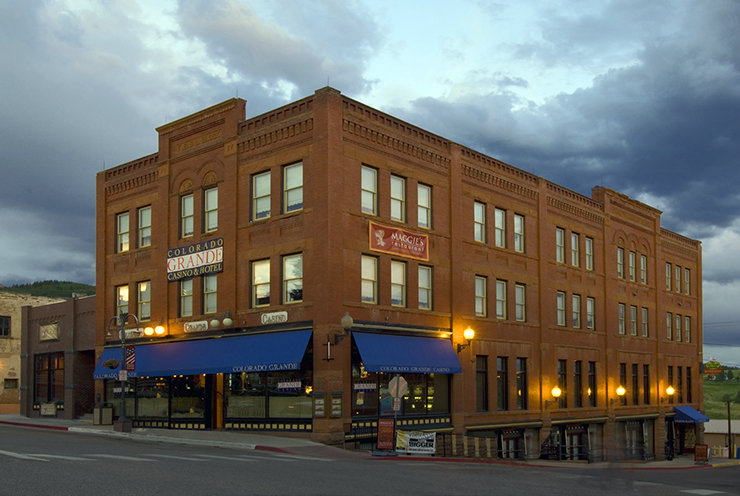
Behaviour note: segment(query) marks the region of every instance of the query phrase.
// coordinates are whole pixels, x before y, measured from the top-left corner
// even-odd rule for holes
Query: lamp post
[[[119,336],[121,343],[121,361],[119,373],[119,378],[121,386],[120,411],[118,421],[121,426],[121,430],[131,430],[125,428],[123,423],[126,422],[125,407],[125,397],[127,377],[126,362],[126,349],[125,345],[126,333],[125,324],[129,317],[133,317],[138,329],[139,323],[138,318],[133,314],[121,312],[119,316],[115,316],[110,319],[108,325],[116,318],[118,321],[120,326],[119,331]]]

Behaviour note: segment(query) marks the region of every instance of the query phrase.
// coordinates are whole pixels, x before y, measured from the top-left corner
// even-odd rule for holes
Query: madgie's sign
[[[426,235],[421,235],[405,231],[401,229],[384,226],[369,222],[370,238],[370,249],[376,251],[403,256],[425,261],[429,261],[428,238]]]
[[[215,273],[223,271],[223,237],[210,240],[183,247],[176,248],[168,250],[167,271],[169,281],[174,281],[185,278],[190,278],[204,274]]]

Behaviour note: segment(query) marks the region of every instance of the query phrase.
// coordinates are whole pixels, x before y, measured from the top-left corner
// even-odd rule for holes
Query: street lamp
[[[119,378],[121,386],[120,411],[118,421],[122,431],[126,431],[131,430],[125,427],[126,418],[125,413],[125,395],[127,378],[126,361],[126,349],[125,345],[126,333],[125,324],[129,317],[133,317],[138,329],[139,323],[138,319],[134,314],[130,314],[122,311],[118,317],[114,316],[108,321],[108,327],[114,319],[118,320],[120,326],[119,333],[121,344],[121,361],[119,373]]]
[[[457,345],[457,351],[458,353],[470,345],[475,336],[475,332],[470,325],[464,331],[463,335],[467,343]]]
[[[552,388],[551,393],[554,399],[555,400],[546,400],[545,403],[545,408],[547,408],[552,404],[556,403],[559,399],[562,393],[562,391],[557,385]]]
[[[675,389],[671,386],[669,385],[666,389],[666,391],[665,391],[668,396],[667,398],[662,396],[661,401],[662,402],[668,401],[672,397],[675,392]]]
[[[621,401],[622,398],[626,392],[625,388],[621,385],[619,385],[616,390],[616,394],[618,395],[618,398],[612,398],[610,402],[613,404],[618,401]]]

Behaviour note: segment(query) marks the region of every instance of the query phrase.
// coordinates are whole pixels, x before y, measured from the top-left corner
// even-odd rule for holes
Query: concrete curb
[[[210,440],[204,440],[185,438],[162,436],[156,436],[134,433],[119,432],[113,431],[90,429],[82,427],[72,427],[65,429],[70,432],[85,434],[102,435],[111,437],[115,437],[140,441],[168,443],[201,446],[221,447],[226,448],[252,450],[261,449],[257,445]]]

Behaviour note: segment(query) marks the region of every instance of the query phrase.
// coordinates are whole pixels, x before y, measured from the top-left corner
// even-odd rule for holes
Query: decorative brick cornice
[[[686,237],[664,228],[661,228],[660,234],[665,238],[669,238],[670,240],[685,246],[689,246],[695,250],[699,248],[700,244],[700,241],[696,240]]]
[[[158,177],[158,171],[154,170],[154,171],[134,177],[118,183],[110,185],[105,188],[106,196],[108,197],[126,192],[127,191],[145,186],[155,182]]]
[[[556,184],[548,181],[547,184],[547,189],[562,197],[567,198],[568,200],[582,204],[584,207],[589,208],[603,212],[604,210],[604,204]]]
[[[313,118],[308,118],[297,122],[293,123],[260,135],[250,138],[239,143],[238,148],[238,154],[246,153],[267,146],[272,145],[281,141],[298,136],[305,133],[313,131]]]
[[[590,211],[584,208],[581,208],[555,197],[548,196],[547,201],[549,206],[554,209],[562,211],[574,216],[580,217],[597,224],[604,224],[604,216]]]
[[[121,165],[105,171],[105,181],[110,181],[122,176],[135,172],[139,169],[157,163],[158,159],[158,153],[156,153],[122,165]]]
[[[535,175],[522,170],[504,163],[498,160],[491,158],[467,148],[461,148],[461,156],[471,162],[476,162],[485,166],[492,170],[496,170],[508,175],[514,177],[519,181],[525,182],[537,188],[539,184],[539,177]]]
[[[461,171],[462,175],[467,176],[478,181],[482,182],[513,193],[519,196],[528,198],[536,201],[539,195],[537,191],[511,181],[496,175],[490,172],[475,168],[466,164],[462,164]]]

